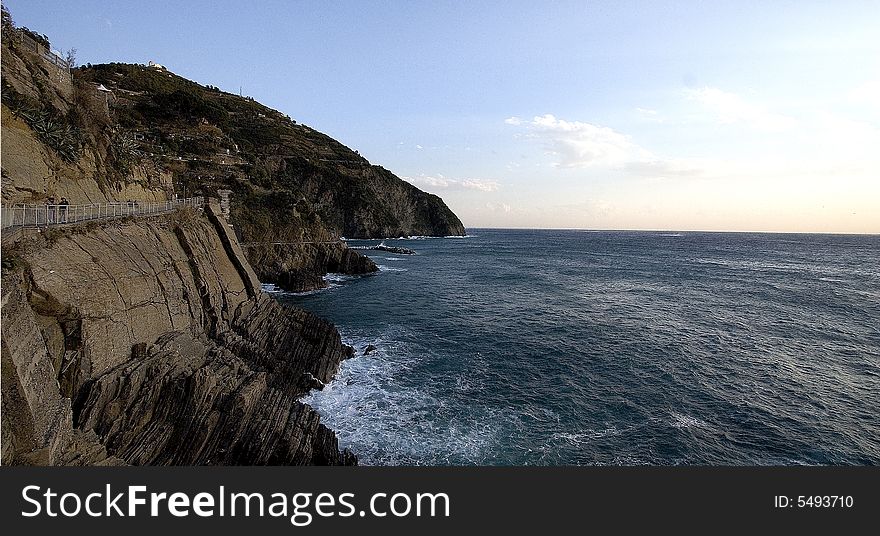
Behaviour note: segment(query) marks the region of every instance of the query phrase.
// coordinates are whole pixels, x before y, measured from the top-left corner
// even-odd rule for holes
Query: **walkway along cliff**
[[[13,464],[355,464],[357,459],[349,451],[339,451],[334,433],[320,423],[317,413],[297,400],[311,388],[331,379],[343,358],[351,353],[332,325],[304,311],[284,307],[261,292],[258,281],[214,202],[202,211],[186,207],[169,214],[145,218],[92,222],[66,229],[22,233],[14,243],[4,242],[2,276],[2,463]]]

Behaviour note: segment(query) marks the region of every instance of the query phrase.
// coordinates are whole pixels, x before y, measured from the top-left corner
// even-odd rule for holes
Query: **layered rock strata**
[[[316,383],[329,381],[350,349],[343,344],[334,326],[308,313],[283,306],[260,292],[258,280],[213,205],[204,211],[185,210],[163,217],[91,225],[64,231],[53,230],[23,237],[14,245],[4,244],[2,303],[3,413],[3,463],[72,464],[353,464],[357,460],[348,450],[340,453],[334,433],[321,424],[317,413],[297,400]]]

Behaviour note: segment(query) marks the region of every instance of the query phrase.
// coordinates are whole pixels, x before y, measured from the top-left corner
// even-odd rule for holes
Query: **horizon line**
[[[522,230],[545,231],[572,231],[595,232],[628,232],[683,233],[710,233],[745,234],[749,233],[756,234],[798,234],[821,235],[843,235],[866,236],[880,236],[880,232],[834,231],[795,231],[765,230],[711,230],[705,229],[693,230],[671,229],[611,229],[589,228],[563,227],[486,227],[474,226],[476,227],[464,226],[468,230]]]

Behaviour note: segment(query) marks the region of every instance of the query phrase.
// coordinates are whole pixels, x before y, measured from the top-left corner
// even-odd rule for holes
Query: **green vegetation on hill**
[[[115,63],[82,67],[75,72],[77,80],[103,85],[114,93],[111,110],[117,126],[138,139],[142,155],[163,159],[175,175],[175,184],[182,190],[212,194],[221,189],[233,190],[233,220],[245,242],[275,241],[280,237],[299,237],[303,239],[324,239],[329,236],[370,237],[464,234],[460,221],[438,197],[421,191],[383,168],[375,166],[343,144],[257,102],[182,78],[162,68]]]
[[[32,129],[44,144],[52,148],[67,162],[74,162],[80,157],[84,140],[80,127],[81,119],[76,112],[64,114],[52,106],[44,104],[19,93],[4,81],[2,83],[2,102],[8,106],[16,116],[21,117]]]

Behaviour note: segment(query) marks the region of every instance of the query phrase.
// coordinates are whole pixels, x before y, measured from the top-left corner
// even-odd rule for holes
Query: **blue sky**
[[[182,76],[248,95],[334,137],[420,187],[441,195],[468,226],[627,229],[686,229],[848,232],[880,232],[880,3],[876,2],[281,2],[126,2],[11,0],[6,2],[16,22],[47,34],[56,49],[77,48],[80,63],[157,61]]]

